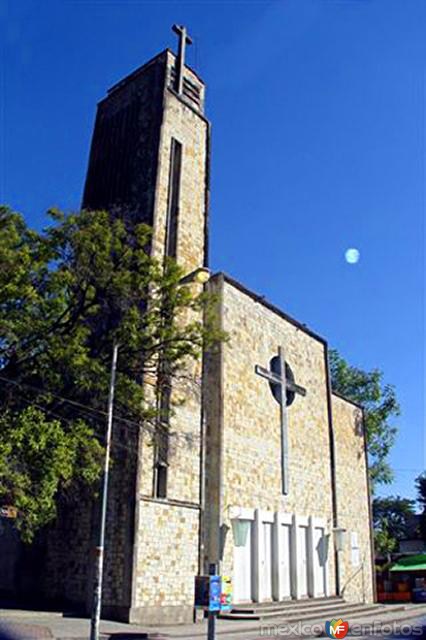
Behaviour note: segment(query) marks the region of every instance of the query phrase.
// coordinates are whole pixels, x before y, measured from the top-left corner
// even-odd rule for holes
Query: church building
[[[230,337],[213,353],[206,353],[192,373],[197,385],[189,380],[176,382],[187,401],[175,409],[164,446],[152,446],[143,430],[138,438],[121,430],[117,435],[135,455],[127,456],[123,446],[116,451],[123,456],[113,468],[107,518],[103,604],[103,613],[117,619],[148,624],[187,622],[194,619],[194,577],[208,573],[211,566],[232,579],[234,605],[342,596],[349,603],[369,603],[374,600],[371,521],[367,458],[362,408],[331,391],[326,340],[228,275],[217,272],[204,286],[214,292],[220,326]],[[153,228],[152,251],[159,257],[172,255],[188,274],[209,264],[210,123],[205,115],[206,86],[201,78],[185,62],[185,50],[192,42],[184,27],[174,26],[179,42],[178,55],[166,49],[112,87],[98,105],[83,201],[85,209],[124,207]],[[92,560],[99,518],[82,507],[82,514],[60,518],[50,539],[44,589],[51,598],[62,598],[90,609]]]

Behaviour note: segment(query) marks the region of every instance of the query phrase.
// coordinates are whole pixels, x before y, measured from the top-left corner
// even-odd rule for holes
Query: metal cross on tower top
[[[306,396],[306,389],[296,384],[290,369],[286,364],[284,355],[284,351],[282,347],[278,347],[278,355],[273,358],[271,362],[271,370],[266,369],[258,365],[255,366],[255,372],[269,381],[273,395],[280,405],[281,446],[281,462],[282,484],[282,492],[284,495],[288,494],[288,439],[287,416],[287,406],[293,402],[296,393],[303,396]]]
[[[177,60],[176,61],[176,66],[175,89],[178,94],[182,94],[183,88],[183,75],[185,63],[185,55],[186,45],[192,45],[192,40],[188,34],[185,26],[181,25],[174,24],[172,28],[173,32],[177,35],[179,39]]]

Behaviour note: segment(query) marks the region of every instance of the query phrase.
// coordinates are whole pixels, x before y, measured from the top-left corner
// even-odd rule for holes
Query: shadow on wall
[[[0,518],[0,555],[1,561],[0,584],[0,602],[17,596],[18,569],[19,561],[22,552],[22,545],[20,541],[18,532],[14,526],[12,521],[6,518]]]
[[[318,555],[318,559],[320,567],[326,567],[327,559],[328,561],[330,536],[324,534],[319,540],[316,546],[315,550]]]
[[[354,409],[353,416],[354,414],[354,430],[355,434],[359,437],[364,437],[364,424],[362,412],[358,409]],[[364,454],[363,448],[358,451],[357,456],[359,460]]]
[[[28,605],[37,606],[41,601],[40,577],[44,560],[44,548],[43,535],[31,545],[24,545],[21,540],[13,521],[6,518],[0,518],[0,556],[1,560],[0,581],[0,606]]]

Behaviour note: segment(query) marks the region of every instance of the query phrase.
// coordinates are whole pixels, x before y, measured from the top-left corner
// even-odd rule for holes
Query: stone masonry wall
[[[193,611],[194,587],[194,578],[198,571],[198,524],[199,514],[198,510],[160,502],[141,501],[138,525],[139,543],[137,561],[138,570],[136,580],[137,606],[132,610],[131,621],[180,623],[191,620]]]
[[[203,265],[206,251],[205,242],[206,199],[207,161],[206,149],[210,126],[203,116],[180,99],[167,87],[164,98],[164,110],[161,132],[155,208],[154,213],[154,235],[153,248],[156,256],[161,257],[164,251],[169,183],[170,151],[172,136],[182,144],[182,160],[178,227],[177,262],[187,273]],[[169,83],[171,68],[174,63],[174,56],[170,52],[168,56],[166,85]],[[185,72],[199,87],[204,94],[204,87],[187,68]]]
[[[139,474],[138,511],[136,518],[136,550],[133,583],[133,600],[131,616],[133,620],[165,622],[192,621],[194,597],[194,578],[198,571],[200,480],[200,456],[202,411],[201,360],[189,365],[183,376],[172,381],[172,402],[176,403],[170,421],[167,485],[167,499],[153,499],[154,449],[150,435],[144,435],[141,447],[141,466]],[[199,112],[190,107],[169,88],[170,73],[174,60],[173,54],[168,53],[163,117],[160,140],[154,217],[153,252],[157,258],[162,259],[164,252],[168,200],[171,142],[173,137],[182,144],[182,158],[177,239],[177,261],[186,274],[204,265],[206,246],[205,230],[207,175],[207,139],[209,131],[208,123]],[[204,87],[190,70],[186,68],[185,75],[198,85],[204,100]]]
[[[347,530],[344,536],[344,550],[339,552],[340,560],[340,581],[345,599],[352,601],[362,601],[369,602],[373,600],[370,524],[369,517],[369,498],[367,482],[362,413],[357,406],[333,394],[332,402],[336,457],[338,524]],[[359,550],[352,548],[356,542]]]
[[[159,260],[164,254],[168,198],[171,143],[173,137],[182,144],[182,159],[177,246],[177,261],[186,274],[204,265],[206,249],[204,232],[206,215],[207,164],[208,160],[206,153],[209,126],[204,118],[169,89],[171,71],[175,58],[171,52],[167,52],[166,87],[164,91],[163,116],[160,139],[154,218],[153,253]],[[176,499],[197,501],[199,493],[199,451],[201,400],[201,363],[196,363],[191,366],[186,379],[174,384],[173,392],[176,396],[185,398],[184,406],[177,408],[171,431],[171,462],[174,471],[170,473],[170,495]],[[143,470],[140,480],[140,490],[145,495],[152,495],[152,484],[154,449],[149,435],[144,435],[141,450],[141,457]],[[191,70],[186,68],[185,73],[199,88],[204,102],[204,87]]]
[[[134,499],[136,464],[136,436],[134,430],[115,422],[113,429],[106,530],[103,589],[103,613],[125,620],[130,603],[130,593],[132,558]],[[93,594],[92,584],[95,559],[94,549],[98,545],[100,521],[99,500],[89,499],[83,494],[79,503],[62,505],[59,511],[57,521],[51,525],[47,543],[47,551],[42,584],[46,595],[50,600],[65,601],[88,612],[91,610]]]
[[[223,416],[211,415],[214,425],[208,420],[209,435],[222,428],[221,445],[213,450],[219,458],[210,462],[211,473],[218,475],[219,469],[223,469],[222,484],[222,522],[230,527],[229,507],[236,506],[251,509],[259,508],[273,512],[279,511],[325,519],[328,532],[332,524],[331,472],[324,343],[310,335],[255,299],[239,287],[225,280],[221,294],[223,309],[223,328],[229,333],[230,341],[222,347],[222,371],[213,371],[207,386],[214,390],[218,384],[222,384]],[[297,396],[292,406],[288,408],[289,474],[289,493],[286,497],[281,494],[280,421],[279,405],[273,397],[267,381],[255,373],[256,363],[267,368],[279,345],[284,347],[286,360],[292,368],[296,382],[307,389],[306,397]],[[226,540],[222,572],[233,574],[233,540],[230,532]],[[334,593],[334,553],[330,544],[328,562],[329,592]],[[216,279],[215,288],[221,290],[220,280]],[[215,479],[209,477],[210,486],[214,487]],[[214,522],[209,522],[210,529],[214,532]]]
[[[41,585],[47,598],[54,601],[67,601],[85,607],[88,591],[88,581],[91,570],[91,561],[93,561],[93,548],[90,544],[92,537],[92,526],[93,505],[91,501],[86,500],[77,507],[69,508],[59,507],[57,520],[51,527],[48,537],[48,549],[44,565],[44,574]]]

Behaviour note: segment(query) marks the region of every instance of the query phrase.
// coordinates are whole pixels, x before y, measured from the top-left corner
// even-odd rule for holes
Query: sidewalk
[[[52,612],[6,609],[0,609],[0,630],[19,636],[20,640],[29,640],[34,638],[69,640],[89,639],[90,620],[86,618],[80,618],[58,612]],[[115,640],[166,640],[173,638],[185,639],[206,636],[207,628],[205,623],[156,628],[117,622],[102,619],[100,626],[100,633],[102,640],[111,638]],[[0,639],[3,640],[1,633]]]
[[[2,633],[12,635],[13,639],[18,636],[20,640],[47,639],[73,640],[88,639],[90,631],[90,620],[86,618],[80,618],[58,612],[52,612],[6,609],[0,609],[0,640],[4,640]],[[117,622],[106,620],[102,620],[100,624],[100,635],[103,640],[111,639],[116,640],[166,640],[173,638],[187,639],[206,636],[207,627],[205,623],[156,628]]]
[[[89,639],[90,620],[86,618],[77,618],[58,612],[50,612],[4,609],[0,609],[0,640],[6,636],[15,640],[85,640]],[[207,637],[207,627],[206,622],[188,625],[179,625],[156,628],[102,620],[100,626],[101,640],[200,640]],[[275,632],[286,620],[275,619],[268,623],[240,621],[217,620],[217,637],[229,640],[260,640],[266,637],[300,638],[300,634],[282,634]],[[390,609],[374,618],[374,622],[389,625],[392,621],[399,624],[418,623],[422,617],[426,624],[426,605],[409,605],[405,611],[394,612]],[[371,624],[373,620],[361,617],[350,619],[350,624]],[[268,627],[272,630],[261,635],[262,623],[265,631]],[[311,624],[324,624],[325,620],[317,620]],[[358,640],[364,636],[357,635]]]

